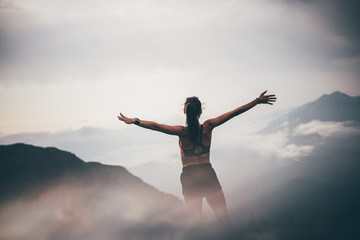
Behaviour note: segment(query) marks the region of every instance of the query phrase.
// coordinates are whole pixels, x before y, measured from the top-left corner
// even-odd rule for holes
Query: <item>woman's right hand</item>
[[[258,98],[259,104],[261,103],[273,105],[273,103],[276,101],[277,97],[276,99],[275,95],[271,94],[273,95],[266,95],[264,94],[268,91],[267,90],[263,92]]]

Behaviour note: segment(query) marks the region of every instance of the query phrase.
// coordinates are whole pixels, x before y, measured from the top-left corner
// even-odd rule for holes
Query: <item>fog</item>
[[[29,240],[48,239],[60,240],[65,239],[147,239],[197,239],[204,236],[225,233],[227,229],[220,226],[213,216],[204,216],[201,221],[193,221],[186,216],[185,208],[180,200],[168,199],[153,198],[151,194],[145,195],[142,189],[134,189],[131,194],[118,191],[114,188],[104,189],[80,186],[76,184],[63,184],[53,186],[37,195],[19,199],[1,206],[0,211],[0,239],[25,239]]]
[[[172,200],[173,205],[169,206],[169,199],[155,199],[153,195],[144,193],[142,189],[133,189],[130,194],[113,187],[95,187],[71,183],[61,183],[50,187],[37,195],[19,199],[1,206],[0,211],[0,224],[1,228],[0,239],[124,239],[146,239],[146,235],[151,239],[181,239],[176,236],[181,236],[181,229],[185,228],[185,219],[183,206],[180,201]],[[142,228],[149,228],[146,232]],[[139,232],[140,228],[144,232]]]

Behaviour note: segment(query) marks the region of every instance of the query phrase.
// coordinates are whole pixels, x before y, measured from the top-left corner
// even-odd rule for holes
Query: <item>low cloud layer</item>
[[[323,137],[339,137],[348,135],[352,135],[359,134],[360,132],[360,127],[355,125],[355,127],[353,122],[326,122],[315,120],[312,121],[308,123],[302,124],[301,124],[295,128],[294,133],[295,136],[300,135],[300,136],[311,135],[316,134],[314,135],[319,135]]]
[[[278,131],[278,132],[270,134],[254,134],[246,137],[240,144],[241,147],[255,151],[263,157],[270,159],[276,158],[280,161],[284,159],[297,159],[301,158],[310,154],[314,147],[310,145],[297,145],[291,142],[290,143],[289,129],[283,128]]]
[[[144,198],[140,189],[137,195],[127,195],[113,189],[100,189],[93,191],[90,187],[62,184],[50,188],[34,198],[20,199],[0,206],[0,227],[1,225],[0,239],[38,239],[42,238],[58,240],[67,239],[144,239],[148,237],[154,239],[182,239],[187,230],[185,218],[185,209],[178,206],[166,206],[166,201],[162,203],[158,201],[154,203],[150,196]],[[143,230],[148,227],[147,231]]]
[[[288,124],[284,122],[277,132],[269,134],[255,134],[247,136],[240,144],[239,146],[256,151],[264,157],[270,158],[274,157],[279,160],[288,159],[298,160],[310,155],[317,145],[325,140],[332,137],[339,138],[345,138],[349,136],[355,135],[360,133],[360,129],[357,123],[353,122],[327,122],[316,120],[296,126],[295,129],[289,129]],[[313,138],[312,135],[319,136],[320,138]],[[298,139],[300,136],[301,140]]]

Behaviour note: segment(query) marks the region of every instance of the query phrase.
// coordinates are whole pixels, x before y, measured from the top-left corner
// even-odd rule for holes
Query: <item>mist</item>
[[[183,215],[184,210],[180,208],[182,206],[173,206],[166,208],[166,203],[161,201],[155,203],[146,196],[139,194],[135,194],[131,197],[120,194],[115,191],[99,189],[95,191],[90,191],[79,186],[74,186],[70,184],[63,184],[52,187],[34,198],[18,200],[7,204],[0,209],[0,222],[1,228],[0,239],[110,239],[150,239],[182,239],[179,230],[185,227],[185,219]],[[163,205],[163,209],[158,208]]]

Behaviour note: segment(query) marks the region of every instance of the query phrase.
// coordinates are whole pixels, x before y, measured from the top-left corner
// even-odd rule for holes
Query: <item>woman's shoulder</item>
[[[209,119],[202,123],[204,129],[212,129],[213,128],[212,119]]]
[[[189,129],[185,126],[179,126],[179,127],[181,130],[181,134],[178,136],[182,137],[185,137],[189,135],[188,130]]]

